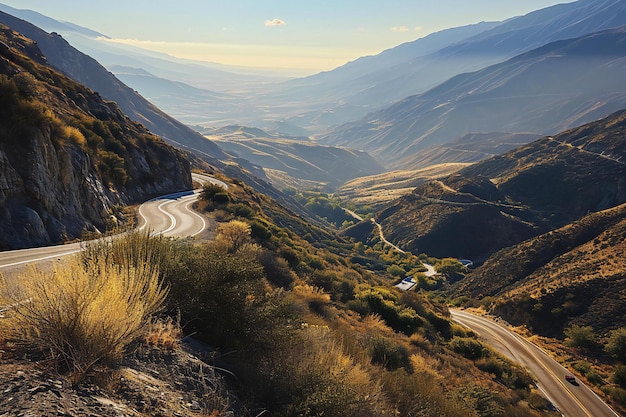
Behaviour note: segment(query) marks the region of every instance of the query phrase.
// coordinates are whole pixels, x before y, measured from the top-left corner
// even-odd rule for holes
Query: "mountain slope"
[[[219,129],[206,129],[205,134],[211,140],[230,153],[241,157],[266,169],[282,171],[292,178],[315,182],[333,189],[347,181],[357,177],[381,173],[383,169],[379,163],[364,152],[341,148],[319,145],[304,138],[290,138],[279,135],[267,133],[260,129],[237,126],[227,126]]]
[[[191,188],[190,166],[182,154],[148,132],[143,126],[128,119],[114,103],[104,101],[98,94],[78,84],[51,68],[35,42],[1,24],[0,27],[0,120],[0,248],[17,248],[57,243],[78,237],[85,231],[105,230],[123,219],[121,208],[125,205],[143,200],[153,195],[183,190]]]
[[[557,5],[502,22],[480,24],[451,31],[456,37],[448,37],[448,31],[432,35],[443,39],[433,50],[421,49],[414,55],[407,51],[409,44],[396,48],[405,54],[402,60],[397,59],[392,49],[372,58],[364,58],[341,68],[306,79],[289,82],[285,86],[298,85],[293,91],[306,99],[320,95],[327,97],[323,105],[309,106],[298,117],[291,120],[315,131],[362,117],[368,113],[385,107],[408,96],[421,93],[457,75],[482,69],[554,41],[577,37],[594,32],[626,24],[626,6],[622,0],[583,0],[576,2]],[[389,56],[389,65],[379,65],[377,59],[385,60]],[[369,62],[373,63],[371,70],[360,65]],[[429,39],[415,41],[416,45]],[[298,100],[299,95],[287,97]],[[352,78],[345,78],[343,74],[350,74]],[[333,117],[328,117],[331,110]]]
[[[516,325],[527,324],[537,333],[560,337],[564,328],[572,324],[591,326],[602,334],[626,325],[626,305],[620,301],[626,287],[626,274],[623,267],[623,261],[626,250],[624,237],[626,233],[626,204],[597,213],[591,214],[572,224],[495,253],[485,264],[471,273],[454,287],[454,293],[479,298],[490,296],[500,300],[494,307],[497,313]]]
[[[626,106],[626,47],[626,26],[570,40],[555,42],[504,62],[473,73],[459,75],[423,94],[407,98],[388,108],[372,114],[362,120],[341,126],[319,139],[324,143],[366,150],[386,164],[399,164],[403,167],[411,167],[418,152],[431,146],[448,143],[470,133],[508,132],[517,133],[551,134],[605,116]]]
[[[406,249],[439,257],[450,256],[483,260],[495,251],[568,224],[591,212],[607,209],[626,202],[626,163],[621,161],[626,158],[626,112],[622,111],[604,119],[576,128],[553,137],[546,137],[507,153],[468,167],[449,177],[418,186],[411,195],[401,198],[377,214],[377,221],[382,224],[388,239]]]
[[[105,99],[115,101],[125,113],[132,119],[143,124],[154,133],[160,136],[168,142],[177,146],[199,150],[216,159],[229,159],[227,155],[217,146],[206,139],[199,134],[163,112],[124,84],[92,58],[80,52],[68,44],[61,36],[54,34],[49,34],[27,22],[0,11],[0,22],[36,41],[38,45],[48,60],[50,64],[75,80],[100,93]]]

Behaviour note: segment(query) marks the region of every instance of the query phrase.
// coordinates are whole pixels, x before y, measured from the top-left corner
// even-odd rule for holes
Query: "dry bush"
[[[217,250],[226,253],[237,253],[239,249],[243,248],[244,246],[252,243],[251,234],[251,225],[245,222],[237,220],[232,220],[229,222],[218,226],[218,234],[215,240],[215,246]]]
[[[316,313],[322,314],[324,307],[330,303],[330,296],[321,289],[304,284],[305,285],[299,285],[294,287],[292,293],[295,297],[296,302],[305,304],[307,308]]]
[[[179,343],[183,336],[183,332],[180,323],[180,316],[176,321],[170,317],[163,319],[156,319],[147,324],[143,338],[145,343],[151,346],[162,348],[169,350],[174,350],[179,347]]]
[[[385,403],[379,383],[374,381],[364,367],[360,365],[351,357],[345,354],[342,345],[336,341],[328,327],[308,326],[302,332],[304,345],[298,354],[293,357],[291,372],[288,382],[291,391],[291,399],[284,413],[277,415],[322,416],[377,416],[385,414]]]
[[[111,364],[120,359],[128,345],[140,335],[150,316],[161,308],[167,293],[158,280],[158,273],[142,267],[124,267],[98,262],[85,265],[76,259],[63,266],[56,266],[51,273],[32,268],[28,274],[19,278],[23,285],[21,289],[13,292],[11,298],[15,306],[8,319],[15,330],[14,336],[24,343],[49,354],[62,368],[70,372],[75,381],[80,380],[95,363]]]

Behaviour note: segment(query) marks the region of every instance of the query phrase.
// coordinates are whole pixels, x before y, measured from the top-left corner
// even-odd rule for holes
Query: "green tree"
[[[622,388],[626,388],[626,366],[622,365],[618,365],[620,366],[617,366],[612,376],[612,382],[616,383],[618,385]]]
[[[463,277],[466,268],[455,258],[444,258],[435,263],[434,267],[437,272],[445,276],[450,280],[457,280]]]
[[[605,348],[607,352],[613,355],[619,360],[626,363],[626,328],[620,328],[611,332]]]
[[[569,346],[578,348],[589,349],[596,347],[596,337],[592,327],[588,326],[571,325],[571,326],[565,329],[564,333],[566,337],[566,342]]]

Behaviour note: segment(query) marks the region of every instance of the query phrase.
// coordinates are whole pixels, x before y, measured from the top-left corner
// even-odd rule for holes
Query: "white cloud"
[[[276,26],[283,26],[287,24],[282,20],[280,19],[274,19],[272,20],[266,20],[265,22],[265,26],[269,27]]]
[[[412,29],[406,26],[395,26],[391,28],[392,33],[393,32],[399,32],[397,33],[408,32],[412,30]],[[422,29],[422,28],[418,26],[419,27],[414,27],[413,31],[421,31]]]

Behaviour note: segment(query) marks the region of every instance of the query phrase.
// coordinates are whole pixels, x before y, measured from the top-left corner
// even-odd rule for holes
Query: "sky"
[[[362,56],[371,55],[440,30],[485,21],[499,21],[570,0],[294,0],[89,0],[0,0],[4,4],[20,9],[30,9],[58,20],[71,22],[99,32],[111,38],[108,42],[125,43],[183,58],[247,67],[258,67],[281,70],[292,75],[304,75],[332,69]]]

